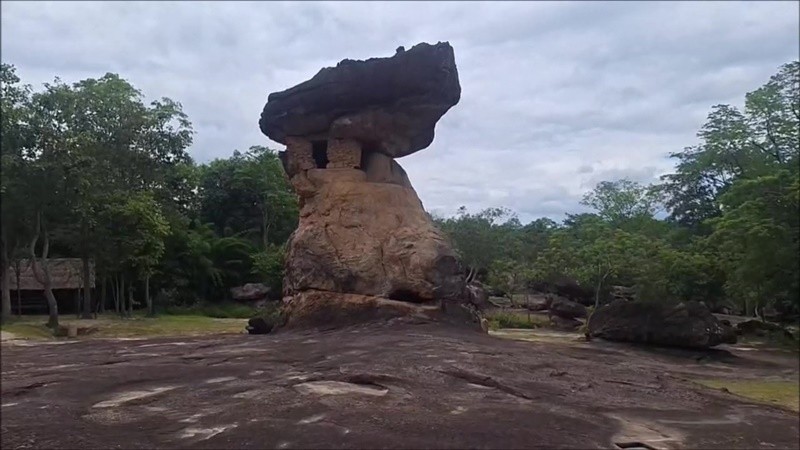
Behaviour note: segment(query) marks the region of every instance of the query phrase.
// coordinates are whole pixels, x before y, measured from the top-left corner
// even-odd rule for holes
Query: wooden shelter
[[[54,295],[58,303],[60,312],[67,313],[74,311],[78,308],[83,289],[82,260],[78,258],[53,258],[47,260]],[[28,259],[22,259],[18,265],[20,270],[19,279],[19,286],[16,270],[17,264],[11,263],[10,268],[9,281],[11,291],[19,291],[12,294],[12,304],[23,312],[34,313],[47,313],[47,304],[44,295],[44,287],[34,273],[32,265]],[[95,269],[93,261],[89,263],[89,274],[90,288],[95,288]]]

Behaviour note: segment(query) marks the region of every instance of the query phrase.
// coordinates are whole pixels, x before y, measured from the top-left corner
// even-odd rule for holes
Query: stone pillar
[[[350,139],[329,139],[328,142],[327,154],[329,162],[327,168],[346,168],[351,169],[360,167],[361,159],[361,144],[357,141]]]
[[[316,167],[312,152],[312,143],[306,139],[295,137],[286,137],[286,171],[290,178],[306,170],[311,169]]]

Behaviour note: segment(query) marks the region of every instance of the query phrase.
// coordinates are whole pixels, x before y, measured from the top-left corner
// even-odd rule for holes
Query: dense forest
[[[93,261],[98,287],[85,291],[84,315],[107,310],[130,315],[137,304],[153,315],[158,308],[229,300],[229,288],[249,282],[265,282],[279,294],[283,264],[283,246],[298,222],[298,203],[274,151],[259,145],[204,164],[196,164],[188,154],[194,132],[179,102],[166,98],[147,103],[140,91],[115,73],[67,85],[58,79],[36,91],[19,79],[13,66],[2,64],[2,154],[0,202],[2,209],[2,318],[11,317],[9,268],[26,260],[44,287],[52,326],[58,323],[57,303],[49,286],[48,260],[57,257],[82,258],[86,278]],[[648,187],[626,179],[601,182],[582,200],[594,213],[568,214],[561,224],[545,217],[523,225],[512,212],[499,207],[471,213],[462,208],[455,217],[434,218],[459,249],[469,275],[505,292],[525,292],[540,283],[565,278],[575,280],[603,301],[610,286],[630,286],[641,301],[675,302],[693,299],[753,316],[769,306],[789,317],[800,313],[800,159],[800,61],[783,65],[763,86],[746,94],[743,111],[729,105],[715,105],[698,134],[699,144],[674,153],[675,171]]]

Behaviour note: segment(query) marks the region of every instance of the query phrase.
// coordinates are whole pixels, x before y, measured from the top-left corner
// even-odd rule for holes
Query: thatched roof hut
[[[52,282],[52,289],[78,289],[83,287],[82,270],[82,260],[78,258],[56,258],[47,260]],[[43,290],[43,286],[35,277],[29,260],[21,260],[19,265],[20,269],[20,278],[19,283],[22,290]],[[10,284],[11,290],[17,290],[17,279],[15,265],[11,263],[10,272]],[[90,261],[89,269],[90,287],[95,287],[95,273],[93,261]]]

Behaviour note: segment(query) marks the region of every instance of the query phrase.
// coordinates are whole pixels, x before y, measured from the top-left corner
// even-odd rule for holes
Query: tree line
[[[167,98],[146,102],[141,92],[115,73],[68,84],[57,79],[36,90],[21,81],[12,65],[2,64],[2,148],[0,172],[2,319],[12,317],[9,268],[25,260],[44,289],[52,327],[58,324],[58,312],[47,261],[60,257],[82,258],[84,286],[89,286],[90,261],[96,265],[97,288],[84,290],[82,316],[109,309],[128,316],[139,303],[152,315],[158,307],[228,300],[229,288],[249,282],[266,282],[279,296],[285,244],[298,222],[298,205],[275,151],[259,146],[199,165],[188,154],[194,132],[179,102]],[[800,312],[798,137],[800,122],[800,61],[786,64],[761,87],[747,94],[743,111],[726,104],[714,106],[698,135],[699,143],[672,154],[676,170],[649,187],[629,180],[601,181],[582,201],[595,212],[568,215],[561,223],[543,217],[523,225],[510,210],[494,207],[472,214],[462,207],[454,217],[433,219],[449,235],[469,270],[466,275],[511,293],[532,289],[539,283],[568,277],[592,292],[599,304],[614,284],[632,287],[641,300],[673,302],[694,299],[752,314],[768,305],[790,315]]]
[[[763,86],[745,95],[744,110],[728,105],[715,105],[698,134],[699,143],[669,155],[675,162],[675,171],[662,177],[660,182],[646,186],[626,179],[599,183],[582,201],[593,213],[569,214],[560,224],[544,217],[522,225],[513,212],[500,208],[491,208],[472,214],[462,207],[454,218],[436,218],[439,225],[451,235],[465,262],[491,285],[513,293],[566,277],[593,291],[597,303],[608,296],[610,285],[631,286],[639,300],[673,302],[696,300],[752,316],[768,306],[789,317],[800,313],[800,210],[797,203],[800,192],[798,149],[800,141],[800,61],[784,64]]]
[[[2,299],[2,319],[11,317],[9,267],[25,260],[43,289],[48,305],[50,326],[58,325],[58,309],[49,261],[60,256],[83,259],[83,318],[108,308],[126,316],[132,314],[135,303],[142,303],[152,315],[155,304],[186,304],[227,298],[227,288],[251,281],[267,281],[279,288],[283,244],[295,227],[298,215],[296,199],[283,175],[276,153],[260,145],[205,164],[196,164],[187,152],[193,137],[192,125],[179,103],[166,97],[147,103],[139,90],[114,73],[69,84],[56,79],[36,91],[21,81],[12,65],[2,64],[2,161],[0,178]],[[97,285],[94,301],[90,287],[90,262],[95,262]]]

